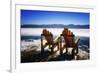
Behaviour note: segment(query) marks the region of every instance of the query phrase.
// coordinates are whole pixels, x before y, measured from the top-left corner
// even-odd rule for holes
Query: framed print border
[[[45,4],[43,5],[39,4],[41,5],[36,4],[38,5],[34,4],[33,5],[31,4],[14,4],[11,11],[12,15],[11,13],[11,72],[14,73],[14,72],[16,73],[22,71],[23,73],[24,69],[26,71],[33,71],[34,68],[34,71],[38,71],[39,68],[42,71],[48,69],[46,70],[57,69],[55,68],[59,69],[63,69],[64,67],[69,68],[81,67],[94,66],[96,63],[96,59],[95,52],[96,54],[96,49],[92,49],[97,47],[94,47],[96,46],[92,44],[94,44],[95,40],[95,8],[90,6],[91,7],[87,7],[83,5],[83,7],[77,5],[69,6],[63,6],[57,5],[53,6],[52,4],[50,5],[45,5]],[[79,62],[74,61],[70,61],[58,62],[51,62],[39,63],[35,63],[21,64],[20,61],[20,24],[19,26],[20,20],[20,9],[27,9],[40,10],[44,10],[59,11],[70,11],[74,12],[72,11],[81,12],[90,12],[90,37],[91,35],[90,40],[90,45],[93,45],[90,48],[92,48],[90,55],[90,60],[82,61],[77,61]],[[53,64],[54,66],[51,65]]]

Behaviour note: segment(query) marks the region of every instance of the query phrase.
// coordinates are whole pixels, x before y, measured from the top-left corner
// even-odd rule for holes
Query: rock
[[[79,54],[78,52],[79,60],[85,60],[89,59],[89,53],[79,48]]]

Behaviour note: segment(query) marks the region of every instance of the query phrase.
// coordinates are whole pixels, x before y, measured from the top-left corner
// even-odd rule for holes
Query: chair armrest
[[[54,40],[53,42],[56,43],[59,41],[60,37],[61,36],[57,36]]]
[[[81,38],[77,37],[75,39],[75,44],[79,44],[80,39]]]

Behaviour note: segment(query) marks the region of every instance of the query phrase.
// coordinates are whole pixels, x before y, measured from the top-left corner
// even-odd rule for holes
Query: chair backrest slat
[[[43,35],[48,43],[52,43],[53,38],[52,33],[48,31],[45,29],[43,31]]]
[[[65,28],[62,33],[61,35],[65,38],[64,39],[65,43],[68,47],[73,46],[74,40],[74,35],[71,31],[66,28]]]

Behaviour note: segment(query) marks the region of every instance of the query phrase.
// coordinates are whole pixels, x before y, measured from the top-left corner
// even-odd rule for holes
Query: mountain
[[[67,25],[63,24],[50,24],[52,25],[48,24],[37,24],[39,25],[35,24],[25,24],[20,26],[22,27],[20,28],[78,28],[89,29],[89,25],[88,24],[86,25],[77,25],[71,24]]]

